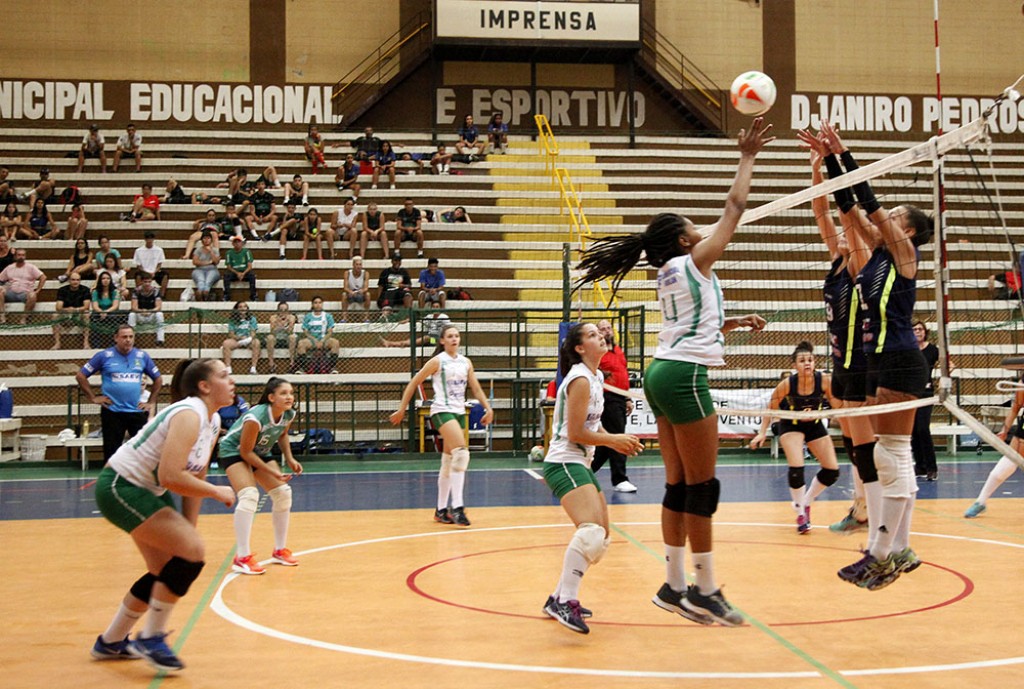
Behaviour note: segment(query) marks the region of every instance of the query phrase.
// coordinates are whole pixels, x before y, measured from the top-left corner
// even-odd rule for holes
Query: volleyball
[[[543,461],[545,457],[545,451],[543,446],[539,445],[536,445],[530,449],[529,457],[530,461],[537,462]]]
[[[733,82],[731,88],[731,103],[738,112],[750,116],[758,116],[767,112],[776,101],[777,91],[774,81],[767,75],[758,71],[748,71],[739,75]]]

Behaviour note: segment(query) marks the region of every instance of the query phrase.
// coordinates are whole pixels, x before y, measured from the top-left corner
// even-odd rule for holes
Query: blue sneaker
[[[964,517],[969,519],[978,517],[987,510],[986,504],[979,502],[975,502],[965,511]]]
[[[583,634],[589,634],[589,627],[584,621],[581,610],[581,606],[577,600],[572,600],[562,603],[552,599],[552,603],[545,606],[544,612],[554,619],[573,631]]]
[[[165,642],[166,634],[158,634],[152,637],[144,638],[140,635],[128,643],[128,651],[138,657],[146,659],[156,669],[168,672],[175,672],[184,668],[184,664]]]
[[[134,660],[139,658],[129,651],[129,640],[126,636],[124,640],[111,643],[104,642],[101,634],[97,638],[90,652],[93,657],[99,660]]]
[[[852,583],[856,583],[861,579],[864,569],[876,560],[872,557],[867,550],[861,550],[863,557],[859,560],[838,570],[837,575],[845,581]]]
[[[579,608],[580,616],[585,619],[593,617],[593,612],[591,610],[580,605]],[[543,608],[542,607],[542,612],[547,613],[548,608],[556,603],[554,596],[549,596]]]

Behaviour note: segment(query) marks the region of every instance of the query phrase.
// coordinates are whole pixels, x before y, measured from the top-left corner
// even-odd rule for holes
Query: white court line
[[[537,480],[543,480],[542,476],[532,469],[527,468],[522,470],[533,478]]]
[[[488,662],[400,653],[333,643],[292,634],[268,627],[248,619],[228,607],[222,596],[224,589],[236,578],[244,575],[229,573],[219,587],[211,603],[211,609],[226,620],[248,630],[274,638],[312,647],[363,656],[447,666],[519,672],[612,677],[693,679],[794,679],[823,677],[819,671],[771,672],[677,672],[566,667]],[[872,668],[836,671],[844,676],[900,675],[965,670],[1024,664],[1024,657],[1007,658],[936,665]],[[295,553],[300,556],[339,549],[409,539],[429,537],[463,537],[467,534],[486,532],[554,528],[565,529],[567,524],[546,524],[487,528],[462,531],[431,532],[388,537],[325,546]],[[959,540],[1024,549],[1024,544],[941,534],[911,532],[916,536]],[[734,522],[716,522],[716,526],[736,526],[782,528],[791,529],[791,524]],[[658,526],[661,522],[617,522],[621,526]]]

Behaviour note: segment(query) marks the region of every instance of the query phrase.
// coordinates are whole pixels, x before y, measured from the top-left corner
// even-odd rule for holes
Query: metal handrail
[[[560,153],[557,143],[546,116],[542,114],[536,114],[534,117],[535,123],[538,129],[538,154],[544,157],[545,165],[545,174],[550,173],[553,187],[555,184],[555,170],[557,158]]]

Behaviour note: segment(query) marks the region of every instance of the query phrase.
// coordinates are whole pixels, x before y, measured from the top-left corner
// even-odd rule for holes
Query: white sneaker
[[[255,366],[251,366],[249,372],[251,374],[257,374],[258,372],[256,367]]]
[[[375,184],[373,184],[370,188],[375,190],[379,187]]]
[[[390,187],[393,190],[397,188],[396,184],[391,184]]]
[[[616,484],[612,487],[615,492],[628,493],[634,493],[638,490],[636,486],[627,480]]]

